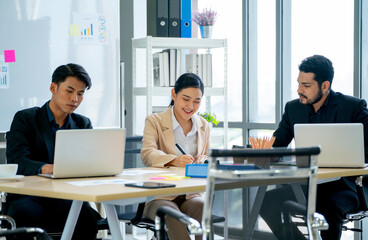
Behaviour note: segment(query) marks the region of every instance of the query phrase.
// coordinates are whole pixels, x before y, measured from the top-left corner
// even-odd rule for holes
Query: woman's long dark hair
[[[182,90],[188,88],[199,88],[201,91],[203,96],[204,92],[204,85],[202,81],[199,76],[193,73],[184,73],[179,77],[175,83],[174,89],[176,94],[177,94]],[[171,102],[169,106],[173,106],[174,104],[174,100],[171,100]]]

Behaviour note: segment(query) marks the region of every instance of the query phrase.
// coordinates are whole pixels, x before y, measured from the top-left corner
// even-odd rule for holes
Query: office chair
[[[308,217],[308,212],[306,206],[301,204],[290,200],[285,202],[282,206],[282,218],[284,226],[283,233],[284,239],[295,239],[295,230],[294,226],[297,227],[309,227],[304,223]],[[327,230],[329,226],[324,216],[316,212],[312,216],[312,220],[311,227],[315,226],[317,230]],[[291,219],[294,217],[304,221],[295,222]],[[316,233],[315,239],[321,239],[320,235]]]
[[[0,217],[0,237],[2,240],[4,236],[5,239],[24,239],[45,240],[52,240],[52,238],[42,229],[41,228],[29,227],[16,228],[16,224],[14,220],[14,219],[9,216],[1,214]]]
[[[155,221],[156,223],[156,229],[160,240],[165,231],[163,218],[167,214],[178,219],[180,221],[187,224],[189,230],[196,234],[202,234],[203,239],[213,239],[211,232],[211,215],[215,189],[221,189],[242,188],[256,185],[261,186],[258,191],[265,191],[264,185],[275,184],[290,182],[295,183],[303,181],[307,181],[309,190],[306,212],[306,223],[308,227],[309,239],[318,239],[319,235],[318,230],[323,222],[317,221],[317,215],[314,214],[315,208],[317,161],[315,156],[320,153],[320,147],[312,147],[308,148],[301,148],[293,149],[277,148],[271,149],[249,150],[239,149],[229,150],[211,149],[211,158],[207,178],[206,195],[201,225],[195,220],[181,214],[169,212],[171,210],[159,208]],[[238,165],[216,164],[217,158],[226,157],[250,157],[257,158],[261,157],[262,159],[269,158],[282,157],[283,156],[297,156],[297,161],[304,161],[303,167],[291,166],[293,167],[273,167],[266,169],[253,165]],[[244,233],[244,239],[251,239],[256,219],[252,222],[254,212],[259,210],[263,198],[259,198],[260,201],[254,203],[247,225],[251,225],[251,231]],[[259,213],[255,213],[256,218]],[[308,156],[302,158],[300,156]]]
[[[143,214],[144,209],[145,205],[145,202],[138,204],[138,208],[136,214],[136,216],[129,222],[134,226],[135,226],[139,228],[143,228],[152,231],[154,234],[155,238],[158,238],[157,233],[155,227],[155,222],[152,220],[144,217]],[[212,215],[211,218],[211,227],[216,223],[220,223],[225,221],[225,217],[214,215]],[[165,239],[167,239],[167,237],[165,234]]]
[[[344,224],[342,228],[343,231],[351,231],[359,233],[363,231],[361,227],[357,226],[364,218],[368,217],[368,208],[367,197],[363,185],[367,185],[368,178],[362,176],[358,176],[355,181],[359,200],[360,204],[359,208],[356,212],[347,213],[344,220],[343,219]],[[293,239],[292,224],[299,226],[303,226],[303,224],[299,224],[292,221],[291,217],[303,218],[305,210],[302,205],[292,201],[288,201],[283,204],[283,221],[285,225],[284,233],[285,239]],[[346,224],[350,222],[354,222],[354,227],[352,228],[347,227]],[[320,230],[328,229],[328,223],[321,224],[326,226]],[[315,218],[318,219],[318,216]]]
[[[146,202],[141,202],[143,203],[139,203],[136,211],[132,211],[120,213],[118,213],[118,219],[128,225],[137,226],[135,227],[142,228],[155,232],[154,222],[151,220],[144,217],[143,218],[143,214],[145,203]],[[104,218],[98,221],[98,230],[104,230],[109,229],[108,223],[106,218]]]
[[[355,181],[360,205],[357,211],[346,214],[344,221],[343,219],[344,224],[342,228],[343,231],[351,231],[359,233],[363,231],[359,225],[364,218],[368,217],[368,206],[366,194],[363,185],[367,185],[368,178],[362,176],[358,176]],[[291,217],[299,217],[303,215],[302,212],[304,210],[299,208],[301,207],[297,205],[297,203],[290,203],[285,202],[283,208],[283,215],[284,219],[283,220],[286,224],[286,225],[289,230],[287,232],[289,233],[284,233],[285,236],[292,237],[292,235],[290,235],[291,227],[292,222]],[[354,222],[354,227],[350,228],[351,227],[346,226],[349,222]],[[293,223],[299,226],[303,224]],[[288,227],[287,225],[290,224]],[[290,216],[287,215],[290,214]]]
[[[1,230],[0,233],[0,237],[5,237],[5,239],[21,239],[26,240],[24,239],[41,240],[53,240],[45,231],[40,228],[34,228],[29,227],[25,228],[17,228],[9,230]]]
[[[363,231],[361,227],[359,225],[361,221],[362,220],[367,217],[368,217],[368,207],[367,196],[368,192],[363,187],[368,185],[368,178],[365,176],[357,176],[355,182],[358,196],[360,204],[359,208],[357,211],[346,214],[343,227],[343,231],[347,231],[348,230],[361,233]],[[346,224],[350,222],[354,222],[354,227],[352,228],[347,227]]]
[[[118,219],[128,225],[132,225],[133,226],[151,231],[157,239],[155,228],[155,224],[153,220],[146,218],[143,214],[145,205],[145,201],[141,203],[129,206],[132,209],[127,211],[118,213]],[[137,136],[133,137],[127,137],[126,139],[125,162],[125,168],[139,167],[138,159],[140,163],[141,162],[140,158],[141,144],[143,136]],[[98,223],[98,230],[104,230],[108,229],[107,219],[103,218]],[[224,222],[226,218],[222,217],[213,215],[212,220],[213,223],[217,223]],[[132,210],[136,208],[136,211]],[[135,159],[133,158],[138,157]],[[130,143],[130,145],[127,144]]]
[[[13,218],[9,216],[4,214],[5,210],[4,209],[4,204],[6,203],[6,199],[7,193],[5,192],[0,192],[0,237],[5,237],[5,239],[30,239],[28,238],[43,240],[53,240],[43,229],[35,227],[28,227],[16,228],[16,224]],[[1,153],[3,153],[3,156],[0,156],[1,161],[5,164],[7,163],[6,158],[6,146]],[[3,139],[6,145],[6,133],[3,133]]]

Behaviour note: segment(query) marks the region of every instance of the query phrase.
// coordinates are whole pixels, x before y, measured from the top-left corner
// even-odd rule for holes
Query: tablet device
[[[151,189],[158,188],[163,188],[174,187],[177,185],[173,184],[164,183],[154,182],[138,182],[134,183],[129,183],[125,184],[125,186],[130,187],[147,188]]]

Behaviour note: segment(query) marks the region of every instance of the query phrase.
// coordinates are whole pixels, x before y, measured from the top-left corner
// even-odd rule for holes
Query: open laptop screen
[[[124,162],[125,140],[125,129],[118,128],[116,129],[82,129],[60,130],[56,132],[54,159],[54,167],[53,178],[83,177],[116,175],[121,173],[123,168]]]
[[[364,139],[363,124],[359,123],[326,123],[324,124],[294,124],[295,140],[295,146],[298,147],[321,146],[321,152],[318,156],[318,167],[365,167],[364,156]]]

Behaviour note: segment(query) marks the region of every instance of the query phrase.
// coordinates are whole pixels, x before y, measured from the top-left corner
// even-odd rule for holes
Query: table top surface
[[[130,199],[142,197],[148,197],[174,195],[197,192],[201,192],[205,191],[206,182],[206,178],[187,178],[180,180],[148,180],[152,177],[155,177],[161,174],[176,174],[180,176],[185,176],[185,168],[172,168],[147,168],[125,169],[124,172],[139,170],[160,170],[166,172],[141,174],[135,175],[127,175],[108,177],[78,178],[60,179],[53,179],[37,176],[29,176],[12,181],[0,181],[0,191],[12,193],[47,197],[96,202],[110,201],[124,199]],[[175,188],[144,189],[142,188],[127,187],[122,184],[108,184],[84,186],[77,186],[68,183],[70,182],[79,181],[102,180],[110,180],[113,179],[119,179],[141,181],[154,181],[177,184]],[[368,174],[368,168],[356,169],[334,168],[320,168],[318,171],[318,178],[321,179],[360,175]]]
[[[364,167],[366,168],[319,168],[318,171],[318,179],[324,179],[340,177],[356,176],[363,175],[368,175],[368,167]]]
[[[11,193],[57,198],[96,202],[108,201],[122,199],[154,196],[175,195],[186,193],[204,191],[206,183],[206,179],[202,178],[188,178],[180,180],[167,181],[165,180],[159,180],[158,182],[172,183],[177,185],[173,188],[146,189],[131,187],[127,187],[122,184],[107,184],[84,186],[78,186],[70,184],[68,182],[82,181],[119,179],[141,181],[158,181],[156,180],[149,180],[150,177],[155,177],[161,174],[176,174],[180,176],[184,176],[185,170],[184,168],[138,168],[136,169],[124,169],[124,172],[143,169],[148,170],[160,170],[166,172],[155,173],[151,173],[140,175],[128,175],[105,177],[76,178],[60,179],[52,179],[39,176],[27,176],[23,178],[20,178],[15,181],[8,181],[0,182],[0,191]]]

